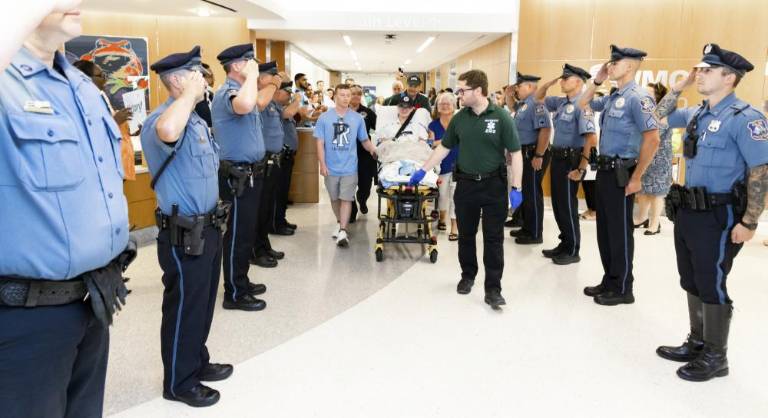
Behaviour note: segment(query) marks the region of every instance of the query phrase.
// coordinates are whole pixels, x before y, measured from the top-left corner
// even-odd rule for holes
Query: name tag
[[[608,116],[616,118],[622,118],[625,112],[623,111],[612,109],[608,111]]]
[[[43,114],[53,114],[54,112],[51,105],[49,101],[38,101],[28,100],[24,105],[24,111],[27,112]]]

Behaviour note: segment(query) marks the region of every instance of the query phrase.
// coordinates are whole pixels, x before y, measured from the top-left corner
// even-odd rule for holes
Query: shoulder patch
[[[591,108],[590,106],[586,106],[582,111],[583,116],[589,118],[594,117],[594,112]]]
[[[641,111],[644,113],[651,113],[655,110],[656,106],[652,98],[648,97],[643,97],[640,101]]]
[[[763,141],[768,140],[768,124],[765,119],[757,119],[749,122],[747,126],[749,130],[752,139],[758,141]]]
[[[542,114],[546,113],[544,104],[537,104],[535,108],[535,113],[538,114]]]

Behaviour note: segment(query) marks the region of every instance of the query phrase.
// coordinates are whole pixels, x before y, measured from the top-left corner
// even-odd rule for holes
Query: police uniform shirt
[[[594,113],[588,106],[583,112],[577,105],[580,96],[577,96],[572,99],[565,97],[560,97],[551,96],[545,98],[545,104],[548,110],[553,113],[554,137],[553,146],[560,148],[582,148],[584,145],[584,139],[583,135],[589,133],[595,133]]]
[[[412,120],[406,126],[401,134],[400,138],[412,135],[421,140],[428,140],[428,133],[426,128],[419,123]],[[402,124],[398,119],[384,126],[378,133],[378,137],[383,140],[386,139],[393,139],[402,125]]]
[[[415,97],[412,98],[415,108],[424,108],[431,113],[431,108],[428,97],[421,93],[417,93]],[[392,96],[387,100],[386,105],[398,105],[403,97],[407,95],[406,91]]]
[[[219,194],[217,173],[219,165],[218,149],[208,132],[206,122],[193,111],[181,136],[175,143],[165,143],[157,136],[156,125],[159,118],[175,100],[170,97],[166,102],[153,111],[146,119],[141,135],[142,146],[152,177],[156,176],[164,162],[175,149],[176,154],[165,170],[155,186],[158,206],[165,215],[172,215],[172,205],[178,205],[179,214],[186,216],[202,215],[211,212],[216,206]]]
[[[543,103],[536,103],[534,96],[532,95],[523,101],[516,111],[514,118],[518,133],[521,145],[527,145],[536,144],[538,140],[539,129],[552,127],[549,113]]]
[[[600,123],[601,138],[599,146],[601,155],[616,156],[627,159],[638,157],[642,140],[642,132],[658,129],[658,122],[654,113],[656,106],[654,100],[647,91],[637,85],[633,80],[626,85],[609,96],[593,98],[590,105],[594,111],[601,112]]]
[[[89,77],[70,65],[61,53],[56,52],[54,58],[55,69],[48,67],[24,47],[15,56],[6,70],[0,74],[0,146],[0,218],[0,276],[15,276],[53,280],[65,280],[104,266],[124,250],[128,241],[128,219],[127,204],[123,192],[123,169],[121,161],[121,134],[98,90]]]
[[[265,148],[267,152],[274,153],[278,153],[283,149],[284,141],[284,135],[282,117],[282,111],[275,101],[273,99],[261,113],[262,127]]]
[[[449,149],[459,146],[458,165],[461,172],[471,174],[483,174],[493,172],[506,164],[504,149],[511,152],[520,151],[520,146],[518,134],[514,121],[507,111],[489,102],[488,108],[479,115],[475,114],[471,108],[465,107],[455,114],[451,120],[441,141],[442,146]]]
[[[761,112],[739,99],[732,93],[712,108],[705,102],[704,109],[697,117],[697,152],[695,157],[686,159],[686,187],[706,187],[710,193],[727,193],[731,191],[734,184],[744,180],[747,170],[768,163],[768,122]],[[669,128],[685,128],[693,118],[701,106],[677,109],[668,116]]]
[[[289,118],[282,118],[282,124],[284,135],[284,143],[290,150],[295,151],[298,149],[298,133],[296,127],[296,123],[293,117]],[[283,109],[279,104],[277,106],[281,115],[282,115]]]
[[[216,140],[220,147],[220,159],[230,161],[252,163],[262,160],[265,154],[265,147],[262,126],[261,113],[256,105],[250,113],[243,115],[236,114],[231,103],[241,87],[240,83],[228,77],[225,82],[215,93],[212,105],[213,130]]]

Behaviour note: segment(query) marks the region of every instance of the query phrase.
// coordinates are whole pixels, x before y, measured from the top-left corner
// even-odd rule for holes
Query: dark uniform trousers
[[[286,226],[288,222],[286,217],[288,200],[295,156],[291,157],[283,157],[281,165],[279,181],[277,187],[273,220],[272,225],[273,230]]]
[[[581,236],[580,231],[578,207],[578,199],[577,195],[579,183],[572,181],[567,177],[569,172],[573,170],[571,159],[553,158],[551,164],[550,181],[551,179],[551,195],[553,210],[556,222],[560,231],[559,238],[561,242],[568,254],[574,256],[579,254]]]
[[[634,230],[633,217],[634,195],[625,196],[625,188],[618,186],[615,171],[598,171],[596,181],[597,215],[596,224],[598,245],[604,272],[601,284],[607,290],[623,294],[632,292],[634,279],[632,271],[633,267],[634,243],[633,234]],[[634,170],[630,169],[630,177]]]
[[[681,287],[689,293],[698,296],[704,304],[728,304],[733,303],[728,295],[726,283],[734,259],[744,244],[734,244],[731,240],[731,232],[737,220],[731,205],[719,205],[708,211],[696,211],[689,209],[680,209],[677,214],[674,230],[675,247]]]
[[[372,184],[378,184],[377,173],[377,163],[369,153],[362,147],[358,140],[358,183],[356,195],[357,201],[353,202],[353,213],[354,215],[357,211],[357,202],[360,202],[367,202],[368,198],[370,197]]]
[[[257,214],[259,209],[263,182],[261,178],[253,178],[253,188],[249,184],[239,198],[234,198],[225,177],[219,175],[219,187],[221,200],[232,202],[231,210],[228,218],[226,231],[224,235],[223,253],[224,297],[229,301],[247,293],[249,281],[248,274],[250,265],[249,261],[251,256],[256,235]]]
[[[462,278],[474,280],[478,272],[478,266],[476,246],[476,236],[481,217],[484,248],[483,259],[485,270],[485,290],[496,289],[501,290],[501,281],[504,265],[503,245],[504,237],[504,223],[507,214],[508,204],[506,177],[500,176],[478,181],[458,179],[454,196],[455,209],[459,231],[458,254],[462,272]]]
[[[203,231],[205,241],[203,254],[196,256],[185,255],[183,247],[170,245],[170,231],[166,229],[159,232],[157,249],[159,263],[164,273],[162,279],[164,287],[162,310],[161,335],[161,355],[164,367],[164,391],[173,395],[181,394],[200,383],[197,376],[201,369],[208,364],[210,359],[206,344],[212,322],[221,268],[222,248],[222,238],[220,229],[208,225]]]
[[[0,416],[4,418],[102,418],[104,389],[109,347],[109,331],[96,320],[89,303],[78,302],[59,306],[27,308],[13,307],[0,307]]]
[[[522,192],[524,197],[522,207],[523,230],[527,232],[532,238],[542,238],[543,228],[544,201],[543,196],[542,182],[550,159],[550,154],[548,150],[544,156],[541,170],[535,171],[531,165],[532,158],[524,154],[524,166],[522,184]],[[533,158],[533,153],[529,156]]]
[[[282,174],[281,169],[277,164],[273,164],[269,170],[265,174],[257,215],[256,233],[253,251],[254,255],[258,256],[267,255],[268,250],[272,249],[268,234],[273,231],[273,226],[278,186],[281,181]]]

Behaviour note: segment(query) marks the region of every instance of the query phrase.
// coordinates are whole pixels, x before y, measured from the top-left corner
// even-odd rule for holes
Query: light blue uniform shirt
[[[601,134],[599,142],[600,154],[612,157],[617,156],[625,159],[638,158],[642,140],[642,132],[658,129],[658,122],[654,114],[656,105],[649,93],[637,85],[635,81],[631,81],[621,89],[608,96],[593,98],[590,104],[593,111],[601,112],[600,122]]]
[[[282,110],[273,99],[261,113],[262,126],[265,148],[267,152],[276,153],[280,152],[283,148],[284,140],[284,135],[282,119]]]
[[[570,100],[566,97],[558,97],[552,96],[545,98],[545,104],[548,110],[553,113],[554,136],[553,146],[561,148],[583,148],[585,141],[583,135],[590,133],[595,133],[594,114],[592,110],[588,107],[584,112],[577,106],[579,95]]]
[[[176,150],[176,155],[168,165],[155,186],[158,206],[165,215],[172,215],[172,205],[178,205],[179,214],[186,216],[202,215],[211,212],[216,206],[219,194],[218,185],[218,174],[219,161],[217,147],[209,134],[206,122],[194,112],[192,112],[182,135],[174,144],[163,143],[157,135],[156,125],[159,118],[175,100],[170,97],[166,102],[151,113],[146,120],[142,130],[141,139],[142,146],[151,174],[155,177],[166,159]]]
[[[551,122],[549,113],[544,104],[535,102],[534,94],[523,101],[516,111],[514,119],[518,132],[521,145],[527,145],[536,144],[538,140],[539,130],[543,128],[547,128],[551,127]]]
[[[228,77],[226,81],[215,93],[211,108],[214,135],[220,147],[220,159],[230,161],[252,163],[260,161],[264,158],[265,152],[261,115],[257,105],[249,114],[241,115],[234,112],[231,101],[237,94],[242,85],[236,81]]]
[[[747,169],[768,163],[768,122],[763,114],[753,107],[740,100],[732,93],[712,108],[705,102],[705,109],[698,115],[697,130],[698,136],[696,157],[686,159],[686,187],[706,187],[707,191],[713,193],[729,193],[735,183],[744,181]],[[682,128],[687,126],[701,106],[677,109],[668,116],[669,128]]]
[[[122,184],[123,176],[120,147],[121,134],[98,90],[88,77],[68,63],[64,56],[57,52],[54,61],[66,76],[47,66],[27,50],[22,48],[16,55],[7,69],[0,74],[0,202],[0,276],[15,276],[54,280],[70,279],[88,271],[103,267],[123,251],[128,243],[128,212]],[[45,106],[33,105],[34,100],[48,103],[53,114],[40,113]]]
[[[292,117],[287,119],[282,119],[283,128],[284,134],[284,143],[290,150],[295,151],[298,149],[298,134],[295,121]]]
[[[314,131],[314,137],[319,141],[324,142],[325,160],[330,176],[342,176],[355,175],[358,169],[357,150],[354,140],[362,142],[368,139],[364,119],[355,111],[348,109],[343,117],[339,116],[334,108],[324,113],[318,118]]]

